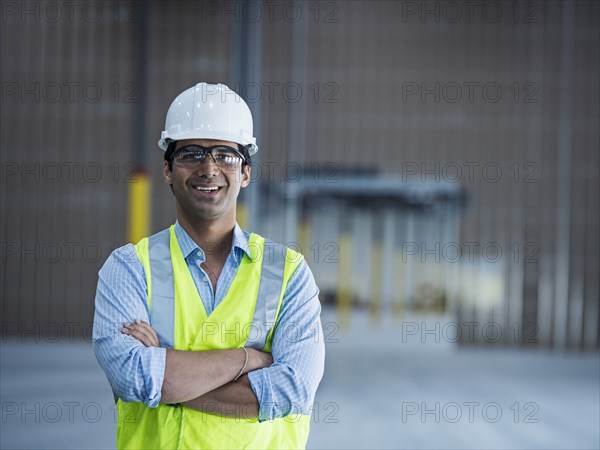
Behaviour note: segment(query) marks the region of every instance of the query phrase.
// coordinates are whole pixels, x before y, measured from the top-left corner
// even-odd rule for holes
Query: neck
[[[178,215],[178,221],[182,227],[192,239],[204,252],[207,258],[221,257],[228,254],[231,248],[233,237],[233,232],[235,225],[235,217],[231,220],[196,220],[192,221],[182,215]]]

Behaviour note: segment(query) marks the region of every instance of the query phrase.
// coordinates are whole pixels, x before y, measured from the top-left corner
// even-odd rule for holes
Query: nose
[[[201,162],[197,164],[196,172],[200,175],[214,174],[218,172],[218,167],[211,153],[208,153],[206,157]]]

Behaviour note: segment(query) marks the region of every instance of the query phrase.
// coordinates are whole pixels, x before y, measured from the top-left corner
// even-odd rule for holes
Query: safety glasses
[[[176,150],[174,156],[174,160],[178,165],[185,166],[191,166],[203,162],[208,154],[215,164],[221,168],[234,168],[239,166],[244,160],[243,155],[235,148],[225,145],[221,145],[206,147],[195,144],[191,144],[182,147]]]

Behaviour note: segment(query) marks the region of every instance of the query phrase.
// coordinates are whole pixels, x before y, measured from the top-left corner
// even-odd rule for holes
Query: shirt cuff
[[[250,385],[258,400],[259,407],[258,422],[263,422],[275,419],[274,403],[268,394],[272,392],[270,378],[267,372],[267,368],[262,369],[256,370],[248,373],[248,377]]]
[[[154,408],[158,407],[160,403],[166,363],[166,348],[154,347],[147,347],[143,353],[141,362],[144,369],[142,373],[147,374],[144,380],[146,395],[144,402],[148,407]]]

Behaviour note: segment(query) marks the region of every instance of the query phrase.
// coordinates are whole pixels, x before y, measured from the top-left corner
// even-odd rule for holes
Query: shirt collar
[[[192,253],[197,252],[200,259],[205,260],[204,252],[193,240],[180,224],[177,219],[174,229],[183,257],[186,258]],[[252,255],[249,246],[248,233],[243,231],[236,222],[233,232],[232,246],[233,254],[236,263],[239,262],[244,253],[252,260]]]
[[[239,262],[244,253],[252,260],[252,255],[250,251],[249,244],[248,233],[243,231],[236,222],[233,235],[232,246],[236,251],[234,251],[234,256],[236,263],[240,263]]]

